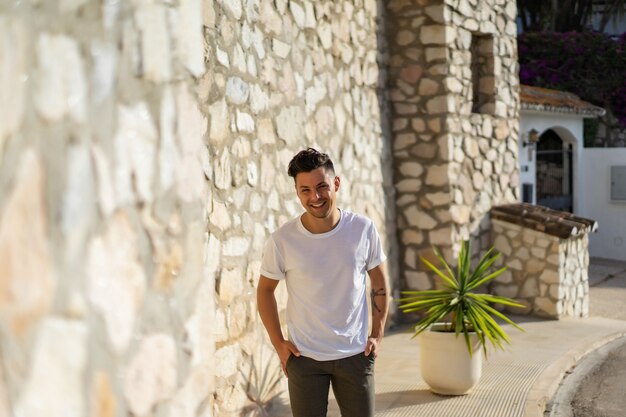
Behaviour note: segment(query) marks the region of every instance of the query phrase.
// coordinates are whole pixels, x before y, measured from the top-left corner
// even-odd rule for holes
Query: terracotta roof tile
[[[572,93],[549,89],[525,85],[521,85],[520,94],[521,108],[524,110],[530,110],[574,114],[586,116],[602,116],[606,113],[604,109],[582,100],[576,95]]]
[[[519,225],[523,227],[538,231],[564,239],[578,236],[596,231],[598,226],[596,221],[576,216],[570,213],[550,209],[546,207],[524,203],[512,204],[499,206],[491,208],[491,218],[500,220]]]

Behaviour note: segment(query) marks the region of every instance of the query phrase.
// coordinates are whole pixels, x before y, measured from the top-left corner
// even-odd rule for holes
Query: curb
[[[577,365],[586,355],[619,338],[626,336],[626,331],[618,331],[597,340],[587,345],[570,350],[557,360],[548,366],[537,378],[534,387],[528,392],[524,406],[524,417],[544,417],[547,405],[552,399],[563,380],[567,372]]]

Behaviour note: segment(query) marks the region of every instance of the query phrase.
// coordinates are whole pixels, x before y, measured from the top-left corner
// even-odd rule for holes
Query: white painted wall
[[[529,155],[529,148],[523,146],[523,142],[527,139],[527,133],[532,129],[538,130],[540,135],[549,129],[554,130],[561,138],[565,142],[573,145],[573,154],[572,158],[573,164],[573,205],[574,214],[578,213],[584,188],[582,187],[580,178],[581,154],[583,150],[583,116],[554,113],[529,111],[522,110],[520,120],[519,146],[520,180],[520,191],[519,195],[522,196],[522,183],[532,183],[535,190],[535,195],[532,203],[536,204],[536,154],[533,147],[532,155]]]
[[[582,161],[581,178],[584,195],[580,202],[580,209],[577,214],[597,221],[599,226],[598,231],[590,236],[590,244],[589,248],[591,256],[622,260],[626,262],[626,202],[610,202],[610,165],[626,165],[626,148],[585,148],[582,155]]]

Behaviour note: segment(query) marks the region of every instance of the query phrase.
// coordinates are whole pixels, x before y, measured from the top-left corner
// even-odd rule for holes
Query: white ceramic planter
[[[468,393],[479,381],[482,371],[482,358],[483,354],[476,334],[469,334],[473,349],[473,353],[470,357],[464,338],[462,334],[457,338],[454,332],[442,332],[436,330],[444,328],[445,323],[438,323],[420,334],[420,360],[422,377],[434,393],[445,395],[463,395]]]

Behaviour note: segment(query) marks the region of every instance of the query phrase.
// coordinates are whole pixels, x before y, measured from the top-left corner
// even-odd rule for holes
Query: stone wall
[[[73,1],[4,1],[0,13],[0,283],[0,415],[32,417],[150,415],[189,416],[208,411],[207,398],[214,389],[212,362],[214,353],[213,318],[214,281],[203,267],[207,240],[206,204],[209,194],[203,166],[208,159],[204,137],[208,122],[200,106],[197,78],[206,72],[201,0],[163,2]]]
[[[292,154],[307,146],[316,146],[330,153],[342,178],[339,205],[374,218],[390,255],[389,270],[395,278],[394,216],[390,150],[384,139],[387,113],[383,86],[385,62],[381,7],[378,1],[196,0],[167,1],[9,0],[0,7],[0,328],[0,415],[37,417],[98,416],[234,416],[258,406],[247,395],[263,404],[274,392],[260,399],[253,391],[261,387],[253,372],[275,372],[278,368],[257,315],[254,297],[262,245],[270,232],[301,211],[285,169]]]
[[[552,318],[575,317],[587,317],[589,312],[589,295],[588,272],[589,261],[588,248],[588,234],[568,239],[563,239],[507,222],[495,219],[492,222],[495,249],[504,255],[497,261],[498,266],[505,265],[509,268],[492,282],[490,290],[494,294],[512,298],[526,306],[526,309],[512,308],[506,310],[518,314],[530,314]]]
[[[517,159],[518,117],[519,111],[516,38],[516,8],[514,2],[502,0],[487,1],[467,0],[424,0],[416,1],[392,0],[387,3],[389,18],[389,43],[390,47],[389,78],[392,117],[394,168],[400,246],[399,253],[402,271],[403,288],[426,289],[433,287],[432,277],[423,271],[418,256],[429,256],[431,244],[442,248],[446,258],[451,260],[458,251],[462,239],[474,238],[479,243],[473,245],[476,254],[490,245],[489,209],[495,205],[516,201],[519,176]]]
[[[394,276],[394,217],[390,151],[384,137],[386,111],[381,82],[384,78],[384,51],[379,4],[375,1],[217,1],[206,19],[209,70],[201,83],[200,97],[209,117],[209,153],[212,161],[208,176],[211,185],[209,203],[209,269],[216,279],[217,305],[214,327],[216,334],[216,369],[215,416],[238,415],[242,406],[253,406],[246,397],[256,386],[247,391],[244,379],[256,366],[259,373],[277,370],[260,361],[260,350],[268,351],[266,333],[256,315],[255,294],[263,245],[269,233],[303,211],[295,195],[293,180],[286,175],[288,162],[295,153],[305,147],[312,146],[329,153],[342,180],[338,196],[339,206],[370,216],[374,220],[391,255],[389,265]],[[286,293],[283,283],[278,288],[282,316]],[[262,404],[270,397],[256,399]]]

